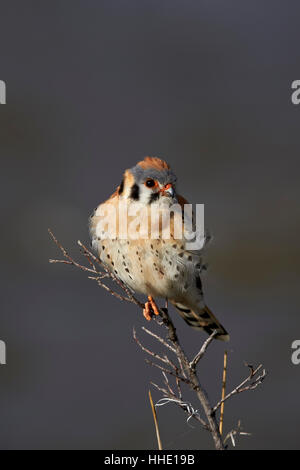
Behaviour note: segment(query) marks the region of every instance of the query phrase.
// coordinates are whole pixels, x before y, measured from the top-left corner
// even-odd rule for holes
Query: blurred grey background
[[[145,364],[143,355],[132,338],[133,325],[139,330],[145,323],[140,311],[131,305],[123,305],[72,267],[48,264],[48,259],[59,255],[46,230],[49,226],[75,257],[78,253],[76,241],[88,242],[87,219],[93,208],[111,194],[125,170],[146,155],[164,156],[178,175],[180,192],[193,203],[204,203],[206,225],[215,236],[206,258],[210,266],[204,282],[207,303],[232,334],[229,346],[216,341],[199,367],[200,378],[214,403],[220,396],[224,347],[229,348],[228,390],[248,374],[243,362],[263,363],[270,374],[260,389],[242,394],[225,404],[225,431],[229,431],[239,421],[252,436],[240,438],[239,449],[299,448],[299,417],[300,368],[291,363],[291,342],[300,338],[299,295],[299,234],[300,108],[291,103],[291,82],[300,78],[299,22],[300,6],[298,1],[126,1],[66,0],[53,2],[0,0],[0,78],[7,84],[7,105],[0,106],[1,192],[2,225],[1,232],[1,299],[0,338],[7,343],[7,366],[0,366],[0,448],[5,449],[146,449],[157,448],[154,427],[147,395],[150,381],[160,381],[159,373]],[[211,436],[196,425],[188,427],[185,415],[172,404],[158,409],[163,446],[167,449],[211,449]],[[206,336],[191,329],[173,312],[184,345],[189,353],[196,352]],[[155,345],[138,333],[148,346]],[[161,396],[153,390],[155,401]]]

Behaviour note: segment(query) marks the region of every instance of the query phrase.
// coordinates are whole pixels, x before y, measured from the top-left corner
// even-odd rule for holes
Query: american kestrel
[[[228,333],[205,304],[200,276],[202,265],[201,257],[203,250],[191,250],[187,248],[187,243],[183,229],[181,239],[174,237],[174,223],[170,225],[170,233],[169,238],[162,237],[162,225],[159,223],[158,236],[139,238],[121,236],[119,219],[112,225],[115,229],[114,237],[108,236],[106,223],[113,217],[112,208],[118,210],[119,206],[123,204],[127,210],[134,206],[142,207],[148,215],[153,205],[162,212],[172,205],[177,203],[182,207],[188,202],[175,191],[176,177],[166,162],[156,157],[146,157],[132,168],[125,171],[122,181],[110,198],[95,209],[90,219],[90,232],[92,240],[92,245],[105,265],[134,292],[145,294],[148,298],[144,310],[144,315],[146,319],[150,320],[153,313],[158,314],[157,307],[154,298],[158,297],[168,299],[175,307],[183,319],[192,327],[199,330],[203,330],[209,334],[217,330],[216,338],[221,340],[228,341],[229,337]],[[128,215],[128,225],[132,221],[134,216]],[[184,224],[183,217],[180,222]]]

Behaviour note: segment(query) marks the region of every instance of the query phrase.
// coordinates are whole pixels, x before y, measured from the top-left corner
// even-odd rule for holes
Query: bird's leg
[[[148,296],[148,300],[145,304],[145,308],[143,310],[143,314],[145,318],[149,321],[151,320],[153,312],[155,315],[159,315],[159,310],[152,296]]]

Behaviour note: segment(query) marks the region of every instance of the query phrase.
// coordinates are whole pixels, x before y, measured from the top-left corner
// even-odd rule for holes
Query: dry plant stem
[[[227,367],[227,358],[228,354],[226,350],[224,353],[223,378],[222,381],[222,399],[223,401],[221,405],[220,420],[220,424],[219,426],[221,436],[223,432],[224,410],[224,402],[226,387]]]
[[[265,369],[260,376],[256,376],[262,365],[255,369],[250,365],[250,376],[212,407],[210,403],[206,392],[197,376],[196,367],[216,335],[215,330],[205,342],[200,350],[191,361],[187,357],[180,343],[173,323],[169,315],[166,300],[166,308],[159,308],[159,317],[154,316],[154,320],[160,327],[165,326],[167,330],[167,337],[165,338],[143,327],[143,331],[162,344],[167,350],[175,355],[178,365],[173,362],[166,354],[160,355],[145,347],[137,337],[134,329],[133,337],[142,350],[156,360],[166,365],[168,367],[146,360],[149,364],[161,370],[166,388],[153,384],[158,390],[162,392],[165,398],[175,403],[189,415],[188,419],[192,418],[196,420],[211,433],[216,449],[221,450],[226,449],[219,431],[219,426],[216,416],[216,412],[223,403],[232,396],[243,391],[255,389],[262,381],[266,375]],[[49,235],[62,253],[64,259],[58,260],[51,259],[49,263],[62,263],[73,266],[89,274],[89,278],[96,281],[98,285],[120,300],[130,302],[142,309],[146,306],[136,298],[130,289],[105,266],[102,261],[78,241],[82,253],[88,263],[88,267],[74,261],[49,229]],[[193,410],[191,405],[182,401],[181,383],[188,385],[195,393],[200,403],[206,419],[201,418],[198,412]],[[168,379],[168,375],[174,378],[177,390],[177,395],[173,390]],[[116,284],[122,292],[117,292],[104,282],[111,281]]]
[[[154,404],[153,403],[151,392],[149,389],[149,398],[153,415],[155,426],[156,434],[158,445],[158,449],[161,450],[163,449],[159,430],[157,416]]]

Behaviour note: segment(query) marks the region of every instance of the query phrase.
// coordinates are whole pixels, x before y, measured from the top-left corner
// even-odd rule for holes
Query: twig
[[[195,369],[196,366],[199,361],[204,355],[209,345],[215,337],[217,334],[217,330],[214,330],[211,334],[203,344],[200,350],[194,358],[190,363],[190,368]]]
[[[142,327],[142,330],[146,332],[148,334],[156,339],[160,342],[167,348],[173,352],[175,355],[176,353],[176,349],[174,348],[162,338],[158,335],[144,327]]]
[[[192,383],[187,379],[177,374],[172,371],[161,366],[147,359],[145,359],[145,362],[150,365],[157,368],[166,373],[189,385]]]
[[[174,403],[178,405],[185,413],[189,414],[187,421],[192,418],[193,418],[199,422],[205,429],[209,431],[209,427],[207,423],[200,417],[199,413],[194,410],[191,404],[183,401],[177,397],[173,394],[164,389],[153,382],[150,382],[153,386],[164,394],[164,398],[160,399],[156,404],[155,406],[161,406],[164,404],[170,403]],[[160,403],[163,399],[167,400],[163,403]]]
[[[238,421],[237,427],[231,430],[226,436],[224,440],[224,445],[227,441],[227,440],[231,439],[231,441],[234,448],[236,445],[236,437],[239,436],[251,436],[251,433],[250,433],[243,431],[242,430],[241,423],[242,422]]]
[[[157,359],[169,365],[170,365],[170,360],[166,357],[162,357],[156,353],[148,349],[144,346],[143,345],[137,337],[135,328],[133,328],[133,336],[136,342],[142,350],[156,359]]]
[[[250,376],[248,377],[235,388],[216,404],[212,411],[213,411],[214,414],[220,406],[224,402],[230,398],[234,395],[242,392],[255,389],[257,386],[261,384],[263,380],[266,376],[266,371],[264,368],[261,374],[252,382],[249,385],[245,386],[246,383],[251,381],[252,379],[258,372],[262,367],[261,363],[255,370],[251,372]]]

